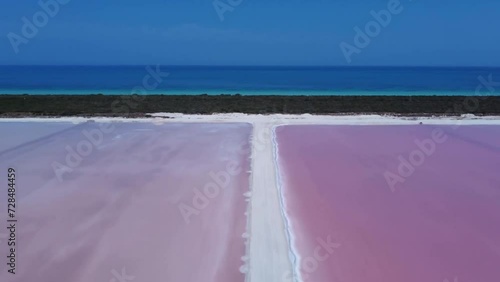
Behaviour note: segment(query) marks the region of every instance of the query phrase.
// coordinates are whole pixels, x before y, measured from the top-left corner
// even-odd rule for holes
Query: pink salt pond
[[[0,281],[30,282],[35,281],[112,282],[135,281],[224,281],[231,282],[244,281],[245,275],[240,270],[246,247],[242,235],[246,229],[246,203],[244,194],[249,190],[249,141],[251,126],[247,124],[181,124],[121,123],[47,124],[47,130],[39,130],[45,123],[25,123],[19,125],[0,122],[0,131],[7,132],[7,128],[23,128],[15,138],[0,142],[0,171],[2,178],[0,200],[1,244]],[[5,178],[9,166],[16,169],[16,216],[17,220],[16,275],[7,272],[6,255],[8,251],[5,225],[7,218],[7,183]]]
[[[295,262],[295,270],[303,281],[328,282],[334,281],[353,282],[466,282],[471,281],[500,282],[500,126],[430,126],[424,125],[404,126],[334,126],[304,125],[300,126],[281,126],[276,128],[280,180]]]

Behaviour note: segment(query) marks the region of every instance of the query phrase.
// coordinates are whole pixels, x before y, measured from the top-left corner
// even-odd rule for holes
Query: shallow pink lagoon
[[[16,168],[17,190],[17,254],[16,275],[7,274],[6,257],[7,249],[5,228],[7,204],[6,181],[2,181],[0,200],[1,244],[0,281],[65,281],[84,282],[93,281],[112,282],[135,281],[244,281],[244,274],[240,272],[246,247],[243,236],[247,221],[245,214],[247,203],[243,194],[249,190],[249,139],[252,126],[245,124],[174,124],[126,123],[48,124],[45,131],[39,129],[47,123],[22,123],[16,137],[0,143],[0,173],[5,176],[9,167]],[[18,125],[0,122],[0,131],[7,132]]]
[[[276,129],[280,172],[286,212],[290,222],[294,250],[301,259],[297,267],[304,281],[385,282],[460,282],[475,281],[500,282],[500,126],[430,126],[426,125],[404,126],[310,126],[281,126]]]

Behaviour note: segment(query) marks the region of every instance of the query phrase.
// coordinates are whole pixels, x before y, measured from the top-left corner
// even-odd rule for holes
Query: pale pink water
[[[500,126],[437,126],[417,125],[413,126],[285,126],[277,128],[277,141],[279,149],[279,162],[287,214],[290,220],[295,250],[302,259],[300,270],[305,281],[382,282],[421,282],[466,281],[500,282]],[[400,154],[407,159],[411,152],[418,150],[415,140],[429,139],[436,128],[442,129],[446,140],[436,145],[434,152],[427,157],[403,183],[397,183],[392,191],[384,177],[385,171],[397,172]],[[342,244],[325,258],[325,252],[317,240],[327,240],[329,235],[332,242]],[[320,259],[315,259],[314,251],[319,248]]]
[[[61,126],[62,131],[36,137],[27,130],[17,131],[26,138],[18,138],[19,143],[13,144],[5,142],[0,149],[0,214],[1,234],[6,235],[7,167],[13,166],[17,171],[17,256],[16,275],[7,274],[6,256],[7,250],[6,239],[1,237],[0,281],[43,282],[71,281],[75,282],[172,281],[244,281],[244,275],[239,270],[245,250],[243,235],[246,224],[246,203],[243,194],[249,190],[249,138],[252,126],[245,124],[176,124],[116,123],[104,133],[97,122],[69,127]],[[62,174],[62,183],[58,180],[52,166],[55,161],[66,166],[67,146],[74,149],[87,139],[83,131],[96,133],[100,130],[104,138],[96,140],[89,155],[80,155],[81,160],[72,170]],[[208,183],[219,186],[219,193],[211,192],[210,197],[198,196],[196,206],[192,206],[196,190],[202,191]],[[184,217],[179,209],[181,204],[189,205],[193,214]],[[5,132],[6,123],[0,123],[0,131]],[[43,126],[43,123],[32,123],[33,128]]]

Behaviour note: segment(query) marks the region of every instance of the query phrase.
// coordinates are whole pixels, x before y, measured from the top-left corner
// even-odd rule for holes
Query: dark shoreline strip
[[[193,114],[231,113],[235,112],[253,114],[273,114],[277,113],[288,114],[338,114],[361,113],[389,114],[404,115],[457,115],[469,113],[479,115],[500,115],[500,96],[253,96],[231,95],[150,95],[134,97],[130,95],[0,95],[0,117],[49,116],[107,116],[146,117],[146,113],[161,112],[171,112]]]

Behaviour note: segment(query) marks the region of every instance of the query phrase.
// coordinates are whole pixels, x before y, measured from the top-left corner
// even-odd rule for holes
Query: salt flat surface
[[[68,129],[75,126],[75,124],[70,122],[44,122],[42,126],[33,126],[33,124],[28,122],[20,122],[18,120],[13,122],[1,122],[2,133],[2,137],[0,139],[0,153],[8,149],[12,149],[20,144],[24,144],[28,142],[47,137],[58,132]]]
[[[241,271],[246,250],[245,240],[247,203],[244,194],[249,191],[250,149],[251,126],[247,124],[204,124],[102,123],[88,122],[32,142],[31,138],[0,155],[0,172],[6,175],[7,167],[15,167],[17,177],[17,275],[8,274],[4,257],[0,266],[0,281],[176,281],[244,281],[245,275]],[[0,222],[6,223],[7,191],[0,193]],[[0,247],[2,257],[8,252],[4,235]],[[30,123],[22,126],[22,130],[45,125]],[[0,123],[0,131],[4,132],[5,123]]]
[[[286,213],[289,218],[293,237],[292,248],[299,259],[294,266],[301,281],[397,282],[446,281],[478,281],[489,282],[500,281],[500,130],[500,126],[405,125],[379,126],[338,126],[293,125],[276,127],[276,133],[280,176]]]
[[[491,155],[498,142],[497,130],[486,131],[479,126],[500,125],[500,117],[404,117],[369,115],[320,116],[314,115],[258,115],[236,114],[186,115],[174,113],[154,113],[152,118],[42,118],[0,119],[0,128],[7,123],[27,124],[21,131],[26,137],[4,143],[0,156],[1,172],[11,163],[22,169],[18,173],[20,212],[23,217],[20,240],[31,243],[19,250],[19,270],[24,273],[6,281],[158,281],[158,277],[166,281],[320,281],[333,275],[324,269],[326,265],[339,273],[337,278],[348,277],[355,272],[366,281],[376,281],[367,276],[375,270],[376,278],[395,269],[403,276],[405,261],[394,261],[403,254],[393,250],[406,243],[411,246],[416,236],[434,236],[419,230],[414,237],[408,237],[407,230],[402,233],[413,241],[404,242],[396,238],[397,247],[387,247],[387,239],[379,246],[379,237],[362,235],[378,223],[362,219],[363,226],[357,221],[351,222],[349,206],[340,203],[344,234],[329,225],[340,216],[332,217],[328,195],[321,189],[301,198],[294,209],[304,216],[315,215],[311,223],[322,222],[326,229],[302,225],[299,216],[288,212],[294,195],[285,195],[290,189],[283,185],[287,171],[284,165],[277,167],[280,148],[275,137],[279,125],[329,125],[338,128],[354,128],[361,125],[376,128],[403,126],[423,127],[411,133],[372,132],[365,136],[350,130],[334,130],[334,146],[318,142],[315,160],[338,167],[338,162],[345,162],[344,174],[330,181],[332,185],[340,181],[349,185],[353,174],[369,174],[371,179],[384,182],[385,192],[415,210],[419,205],[409,202],[412,196],[405,187],[422,178],[419,174],[441,168],[442,164],[428,165],[430,158],[409,177],[390,188],[382,174],[390,169],[396,173],[399,153],[410,153],[418,147],[412,142],[417,137],[428,137],[428,126],[447,125],[453,129],[447,131],[453,144],[459,140],[471,146],[487,147]],[[441,192],[440,197],[424,189],[430,197],[425,203],[421,194],[416,198],[423,207],[435,207],[427,211],[430,219],[400,210],[393,202],[373,215],[378,220],[381,213],[405,216],[419,224],[432,220],[442,198],[468,198],[462,193]],[[470,252],[470,244],[480,243],[476,254],[483,254],[487,241],[491,252],[498,254],[497,240],[484,235],[483,229],[475,233],[476,224],[462,213],[463,220],[457,231],[462,232],[468,226],[472,243],[466,243],[465,251]],[[92,152],[79,160],[69,156],[66,147],[85,149],[80,141],[89,140],[82,131],[116,126],[110,133],[103,132],[103,140],[92,145]],[[242,170],[229,178],[228,186],[233,193],[225,192],[213,198],[199,196],[197,189],[216,189],[211,183],[225,183],[223,173],[235,170],[233,165],[228,167],[230,160],[237,161]],[[466,280],[471,276],[455,271],[456,262],[452,260],[431,281],[481,281],[488,273]],[[347,187],[338,196],[347,196],[354,209],[373,195],[364,191],[351,196]],[[68,126],[64,130],[37,134],[26,133],[31,128],[41,130],[48,122]],[[429,264],[415,260],[422,255],[409,253],[414,249],[402,248],[416,266],[407,273],[423,269]],[[52,165],[55,161],[65,166],[67,161],[79,163],[62,172],[63,182],[59,181]],[[448,171],[440,177],[438,172],[429,179],[451,182],[456,173]],[[447,222],[455,207],[441,206],[448,214],[436,216],[436,220]],[[311,172],[308,166],[316,166],[312,159],[298,170],[297,177]],[[342,159],[332,158],[329,147],[343,148]],[[183,217],[179,209],[180,203],[191,203],[189,212]],[[475,195],[479,200],[464,203],[476,209],[485,197]],[[478,222],[484,227],[486,221],[492,226],[498,218],[489,216]],[[5,210],[6,194],[0,194],[0,210]],[[452,231],[445,225],[436,228],[448,236]],[[400,219],[390,231],[399,231],[404,222]],[[439,241],[431,247],[450,247],[449,243]],[[352,217],[356,220],[364,211],[354,210]],[[314,180],[307,178],[296,183],[308,185]],[[497,201],[498,195],[490,191],[490,201]],[[290,140],[310,138],[307,133]],[[436,147],[435,155],[447,150],[439,149],[444,143]],[[488,207],[498,214],[496,202]],[[308,147],[300,147],[300,154],[307,154]],[[491,262],[484,262],[484,269],[490,271]],[[302,158],[298,151],[287,156]],[[452,249],[458,253],[462,247],[457,244]],[[374,139],[387,133],[391,138]],[[457,130],[463,126],[469,127],[467,132]],[[485,193],[479,190],[473,189],[470,194]],[[498,183],[495,175],[488,183]],[[0,213],[0,220],[4,222],[5,213]],[[4,265],[0,265],[1,276],[5,271]],[[452,157],[460,154],[455,147]],[[5,239],[5,233],[0,232],[0,240]],[[7,245],[0,242],[0,252]],[[470,172],[463,166],[460,173]],[[216,176],[217,182],[210,175],[211,170]],[[397,151],[391,151],[385,147],[395,147]],[[358,200],[354,197],[358,194],[364,195]],[[386,228],[390,223],[380,221]],[[439,249],[431,254],[444,253]]]

